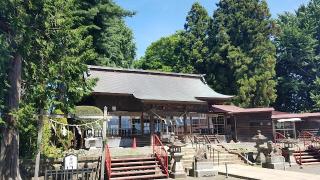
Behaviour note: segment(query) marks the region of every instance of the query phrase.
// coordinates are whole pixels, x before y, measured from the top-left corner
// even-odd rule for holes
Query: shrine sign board
[[[77,156],[73,154],[70,154],[64,157],[64,168],[65,170],[72,169],[77,169],[78,162],[78,158]]]

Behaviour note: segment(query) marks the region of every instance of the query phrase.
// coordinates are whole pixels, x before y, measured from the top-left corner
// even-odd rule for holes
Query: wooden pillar
[[[35,166],[35,170],[34,179],[37,180],[39,179],[39,174],[40,162],[41,146],[42,137],[43,127],[44,111],[45,110],[41,109],[39,117],[39,122],[38,120],[39,124],[38,130],[37,145],[37,152]]]
[[[104,108],[102,126],[102,151],[101,158],[102,156],[101,161],[102,163],[101,164],[100,171],[101,179],[104,179],[105,171],[105,165],[104,163],[106,159],[105,153],[106,151],[105,145],[106,147],[106,131],[108,127],[107,128],[108,123],[107,125],[108,117],[108,110],[106,106]]]
[[[154,134],[155,132],[155,125],[153,115],[151,115],[149,116],[150,124],[150,134]]]
[[[183,116],[184,130],[184,134],[187,134],[187,116],[185,113]]]
[[[208,132],[206,133],[211,134],[210,126],[210,122],[209,117],[206,113],[207,124]]]
[[[140,123],[141,127],[141,135],[144,135],[144,120],[143,113],[142,111]]]
[[[121,122],[122,124],[121,120],[121,116],[119,116],[118,129],[119,133],[117,134],[121,136],[123,135],[122,125]]]
[[[236,116],[234,116],[235,130],[235,140],[238,141],[237,134],[237,123]]]
[[[193,120],[191,115],[189,116],[190,120],[190,134],[193,134]]]

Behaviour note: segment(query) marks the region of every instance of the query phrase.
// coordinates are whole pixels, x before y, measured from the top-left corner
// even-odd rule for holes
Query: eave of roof
[[[303,118],[316,117],[320,117],[320,113],[283,113],[279,114],[274,114],[272,115],[272,119],[280,119],[295,118]]]
[[[191,74],[183,73],[165,72],[157,71],[153,70],[149,70],[133,69],[128,69],[112,67],[108,67],[96,66],[90,65],[87,67],[91,70],[110,71],[119,72],[134,73],[145,74],[162,75],[172,76],[181,77],[186,77],[203,78],[204,76],[204,74]]]
[[[243,108],[232,105],[213,105],[213,110],[217,112],[225,112],[229,114],[233,114],[246,113],[253,113],[266,112],[270,112],[274,111],[274,108]]]

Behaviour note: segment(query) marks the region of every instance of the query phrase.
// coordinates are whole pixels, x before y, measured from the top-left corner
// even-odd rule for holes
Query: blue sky
[[[134,16],[126,19],[126,23],[133,31],[137,48],[137,58],[143,56],[146,49],[151,43],[155,41],[164,36],[172,35],[176,31],[182,29],[185,22],[186,16],[192,5],[197,0],[115,0],[115,2],[124,8],[130,10],[135,11],[137,14]],[[293,12],[302,4],[306,3],[310,0],[267,0],[272,15],[275,19],[279,13],[280,14],[286,11]],[[216,10],[216,4],[219,0],[198,0],[207,10],[211,17],[215,8]]]

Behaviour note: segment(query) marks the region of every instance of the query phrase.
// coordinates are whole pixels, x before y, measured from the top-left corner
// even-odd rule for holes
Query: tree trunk
[[[20,54],[15,53],[13,59],[10,63],[9,72],[9,83],[10,87],[8,93],[7,99],[8,113],[5,115],[6,125],[1,131],[2,137],[1,142],[0,165],[0,178],[5,180],[10,179],[15,180],[19,180],[21,179],[19,167],[19,134],[18,130],[16,126],[16,118],[9,112],[13,112],[19,109],[19,105],[21,90],[21,78],[22,58]]]

